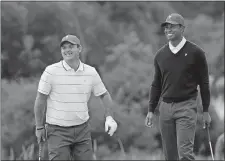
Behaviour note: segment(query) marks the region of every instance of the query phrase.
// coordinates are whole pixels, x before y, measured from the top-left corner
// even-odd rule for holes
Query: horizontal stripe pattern
[[[59,62],[54,64],[47,67],[43,73],[39,82],[38,91],[45,94],[49,94],[47,102],[47,106],[46,119],[47,123],[54,124],[62,126],[72,126],[81,124],[88,120],[89,118],[87,103],[89,99],[92,92],[95,96],[99,96],[107,91],[99,75],[96,70],[92,67],[88,65],[84,64],[84,70],[79,70],[76,72],[73,70],[66,70],[62,67],[62,63]]]
[[[50,97],[49,95],[51,101],[59,102],[64,103],[87,103],[89,98],[89,95],[85,94],[63,94],[51,93]]]
[[[66,85],[64,84],[71,85],[69,84],[74,85],[85,85],[92,86],[92,77],[94,76],[90,75],[80,76],[73,75],[75,76],[69,76],[69,77],[65,75],[66,76],[61,77],[63,76],[57,76],[59,75],[55,76],[54,77],[54,84],[57,85]],[[67,79],[64,78],[66,77]]]
[[[88,110],[80,112],[69,112],[73,114],[70,115],[69,116],[67,111],[60,111],[56,110],[53,108],[48,108],[47,111],[46,116],[53,118],[56,120],[72,121],[75,121],[80,119],[83,120],[87,120],[89,116],[88,111]],[[54,113],[54,115],[51,115],[51,113]]]
[[[88,109],[87,103],[78,102],[76,103],[66,103],[54,101],[53,102],[50,98],[50,96],[47,101],[48,105],[48,107],[49,107],[56,110],[57,111],[73,112],[87,111]]]
[[[72,121],[60,120],[56,118],[46,115],[46,122],[53,125],[57,125],[66,127],[79,125],[85,123],[89,118],[85,120],[80,119],[76,119]]]
[[[50,107],[52,106],[48,106],[46,114],[46,122],[50,124],[54,124],[62,126],[72,126],[79,125],[87,121],[89,118],[88,110],[84,111],[67,111],[59,110],[52,108]],[[73,107],[74,109],[74,106]]]
[[[80,85],[76,84],[70,85],[60,84],[62,85],[53,85],[52,90],[53,92],[60,93],[81,93],[85,94],[86,93],[90,93],[92,89],[92,86],[88,85]]]

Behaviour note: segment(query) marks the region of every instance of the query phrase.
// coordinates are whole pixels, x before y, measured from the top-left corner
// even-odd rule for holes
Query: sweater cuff
[[[208,112],[208,110],[209,106],[203,106],[203,112]]]
[[[150,104],[148,110],[148,112],[150,112],[154,113],[156,106],[155,106],[152,104]]]

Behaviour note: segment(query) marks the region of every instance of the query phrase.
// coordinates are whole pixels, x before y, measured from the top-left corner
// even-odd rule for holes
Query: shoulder
[[[192,51],[198,54],[199,53],[200,54],[204,54],[205,53],[203,49],[198,45],[195,43],[188,40],[186,41],[188,42],[186,42],[188,46],[189,50],[194,50]]]
[[[187,46],[188,44],[187,49],[188,47],[187,51],[188,49],[192,54],[193,52],[193,56],[198,60],[201,61],[206,59],[206,55],[204,50],[198,45],[193,42],[189,41],[186,42],[188,43]]]
[[[161,56],[165,54],[163,53],[167,51],[166,50],[169,48],[169,44],[168,43],[164,44],[156,53],[155,56],[155,60],[158,59],[156,60],[160,59]]]
[[[49,65],[45,68],[45,72],[49,72],[48,73],[53,75],[53,74],[59,70],[61,70],[63,68],[61,62],[62,61]]]
[[[84,68],[85,73],[93,75],[96,75],[97,73],[97,69],[96,71],[95,67],[92,66],[84,63],[83,62]]]

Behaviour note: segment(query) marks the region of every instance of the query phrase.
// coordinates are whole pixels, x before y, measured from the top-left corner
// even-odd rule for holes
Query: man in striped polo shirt
[[[88,108],[87,104],[92,93],[96,96],[100,97],[106,109],[105,130],[111,137],[117,128],[117,124],[113,118],[111,109],[113,105],[112,99],[95,68],[81,62],[79,58],[82,48],[80,41],[75,35],[68,35],[63,37],[60,44],[63,60],[54,64],[47,66],[40,79],[36,98],[34,108],[36,127],[36,135],[39,143],[42,141],[48,140],[49,160],[69,160],[72,158],[76,160],[87,160],[92,159],[92,146],[90,129],[88,121],[89,119]],[[46,121],[47,125],[45,130],[44,121]]]
[[[166,22],[162,23],[162,27],[164,27],[164,31],[169,42],[160,49],[157,52],[154,60],[155,72],[153,81],[151,87],[149,105],[149,110],[146,119],[146,125],[152,128],[152,122],[153,114],[160,99],[159,108],[159,124],[165,158],[167,160],[195,160],[193,152],[195,133],[197,118],[197,102],[196,100],[198,93],[197,87],[199,84],[203,108],[203,116],[204,126],[209,126],[211,119],[208,110],[210,103],[209,77],[208,72],[208,67],[204,51],[194,43],[189,41],[184,38],[183,34],[185,26],[183,17],[180,14],[174,13],[167,17]]]

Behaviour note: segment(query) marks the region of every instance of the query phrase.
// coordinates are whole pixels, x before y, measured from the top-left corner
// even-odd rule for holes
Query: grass
[[[100,157],[99,158],[99,154],[103,152],[103,151],[107,151],[105,146],[102,146],[97,149],[100,149],[96,152],[95,156],[96,156],[95,160],[164,160],[164,158],[162,152],[160,150],[154,153],[146,152],[148,151],[143,151],[133,148],[131,148],[128,152],[124,153],[121,151],[112,152],[108,153],[108,152]],[[35,146],[36,145],[32,144],[26,148],[23,145],[22,148],[22,153],[17,157],[16,158],[14,152],[11,148],[10,153],[10,154],[8,157],[4,156],[2,156],[2,160],[37,160],[37,152],[35,152]],[[211,157],[197,156],[196,155],[196,160],[211,160]]]

